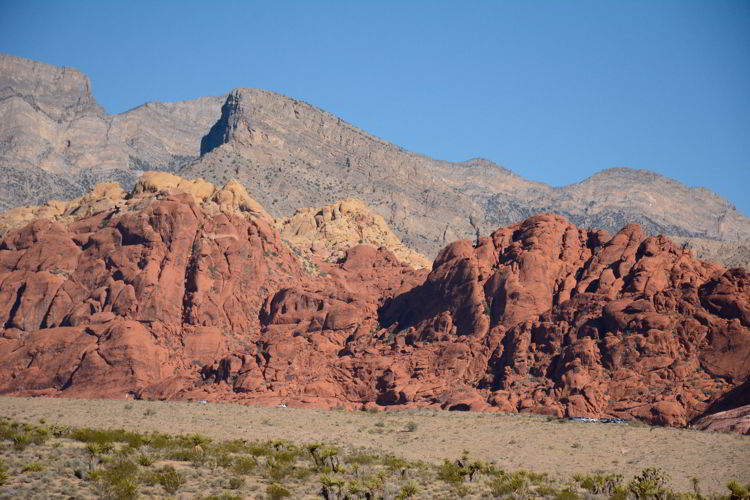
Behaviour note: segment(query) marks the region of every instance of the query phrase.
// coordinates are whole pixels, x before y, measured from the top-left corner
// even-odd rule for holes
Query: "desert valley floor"
[[[140,432],[155,431],[179,434],[199,433],[218,440],[241,438],[249,440],[287,439],[300,444],[320,441],[346,448],[355,448],[396,454],[407,459],[440,463],[444,458],[455,459],[466,449],[474,457],[490,461],[507,470],[523,469],[563,476],[604,471],[623,474],[627,480],[647,467],[661,467],[671,476],[671,486],[677,491],[692,491],[691,477],[700,477],[703,492],[724,493],[727,481],[750,482],[750,436],[629,424],[606,424],[565,421],[534,415],[417,410],[369,412],[355,411],[317,410],[190,402],[154,402],[138,401],[0,397],[0,415],[20,422],[53,424],[98,428],[121,428]]]

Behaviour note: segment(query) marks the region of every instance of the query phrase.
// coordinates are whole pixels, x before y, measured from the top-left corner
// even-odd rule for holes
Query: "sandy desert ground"
[[[552,420],[542,416],[417,410],[369,412],[330,411],[190,402],[163,402],[0,397],[0,415],[21,422],[54,424],[98,428],[119,428],[142,432],[153,430],[177,434],[199,433],[215,439],[285,439],[300,443],[320,441],[347,448],[368,449],[395,454],[407,459],[435,462],[459,457],[463,450],[468,450],[473,457],[493,462],[508,470],[523,469],[563,476],[600,471],[621,473],[628,479],[647,467],[662,467],[672,478],[672,487],[679,491],[692,491],[691,478],[699,477],[704,491],[726,492],[725,485],[730,479],[750,483],[750,436],[746,436],[628,424],[603,424]]]

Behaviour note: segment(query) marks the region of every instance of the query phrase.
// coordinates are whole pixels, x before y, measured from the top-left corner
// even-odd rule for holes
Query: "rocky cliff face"
[[[222,184],[236,178],[275,217],[290,217],[298,207],[322,206],[356,196],[379,214],[404,243],[431,258],[450,241],[487,234],[497,227],[515,223],[538,213],[558,213],[580,227],[597,227],[613,233],[628,223],[639,223],[647,234],[663,233],[692,239],[690,245],[702,255],[731,265],[749,265],[750,219],[737,212],[726,200],[702,188],[692,188],[650,172],[627,169],[607,170],[577,184],[556,188],[527,180],[489,161],[476,159],[461,163],[443,162],[409,152],[370,135],[324,111],[297,100],[257,89],[236,89],[227,96],[174,103],[149,103],[120,115],[107,115],[96,104],[87,78],[75,70],[51,66],[11,56],[0,57],[0,170],[7,182],[0,184],[0,210],[26,204],[37,205],[51,198],[66,199],[81,195],[100,181],[117,181],[129,189],[143,170],[163,170]],[[719,242],[731,243],[729,251],[714,252]]]
[[[727,270],[699,261],[664,237],[646,237],[639,225],[628,225],[611,238],[606,232],[580,230],[559,216],[541,215],[497,231],[474,246],[465,241],[452,244],[441,251],[425,284],[389,301],[380,313],[386,324],[407,332],[407,342],[434,342],[462,336],[487,348],[483,355],[488,367],[474,383],[489,390],[488,402],[507,411],[524,410],[572,415],[614,415],[634,417],[653,422],[684,425],[707,408],[707,404],[750,376],[750,309],[747,304],[750,276],[744,269]],[[393,386],[394,394],[408,394],[411,383],[407,376]]]
[[[381,216],[370,211],[364,202],[354,199],[348,199],[318,208],[298,209],[292,217],[278,219],[277,226],[283,239],[304,254],[328,261],[336,261],[345,258],[347,252],[351,247],[364,243],[390,251],[400,260],[417,269],[431,267],[431,261],[422,255],[404,245],[391,231]]]
[[[56,122],[70,121],[84,114],[100,114],[104,111],[97,105],[91,91],[90,79],[74,68],[57,67],[22,58],[5,55],[0,55],[0,100],[13,102],[13,98],[19,99],[27,104],[29,109],[39,112]],[[15,105],[21,105],[16,100]]]
[[[486,235],[493,227],[514,223],[538,213],[559,213],[581,227],[596,227],[615,232],[628,223],[639,223],[647,233],[739,242],[750,240],[750,219],[740,214],[724,199],[702,188],[691,188],[654,173],[623,168],[606,170],[578,184],[557,188],[525,180],[501,167],[479,159],[456,164],[438,161],[406,151],[362,132],[332,115],[299,101],[268,92],[251,89],[236,89],[228,98],[220,118],[205,140],[210,146],[200,160],[183,168],[180,174],[188,177],[201,175],[215,181],[237,176],[246,185],[251,186],[261,202],[274,214],[286,214],[299,205],[318,205],[355,195],[371,205],[407,244],[429,255],[434,255],[443,245],[457,238],[474,238],[477,233]]]
[[[726,241],[701,238],[680,237],[674,236],[672,238],[677,244],[686,249],[689,249],[702,260],[719,263],[727,268],[742,267],[746,269],[750,269],[750,242],[744,241]]]
[[[20,227],[8,223],[0,247],[0,393],[101,397],[192,399],[355,408],[376,404],[399,407],[426,406],[457,410],[522,411],[575,416],[617,416],[670,425],[684,425],[733,397],[750,374],[750,274],[702,262],[664,237],[647,237],[639,226],[629,225],[616,234],[578,228],[556,215],[539,215],[475,241],[457,241],[442,249],[431,270],[414,270],[385,248],[356,244],[331,263],[286,244],[267,212],[235,181],[220,188],[201,180],[187,181],[161,172],[146,175],[127,196],[110,184],[64,208],[48,206],[48,212]]]
[[[0,210],[22,205],[36,205],[52,198],[68,199],[83,194],[99,181],[118,181],[130,188],[143,170],[172,170],[199,156],[201,138],[216,120],[223,98],[203,98],[192,101],[172,103],[149,103],[119,115],[108,115],[96,104],[88,78],[73,69],[56,67],[8,55],[0,55],[0,168],[6,181],[0,185]]]
[[[440,180],[428,167],[436,161],[403,150],[367,134],[331,115],[300,101],[257,89],[237,89],[230,94],[221,117],[204,141],[205,153],[199,160],[179,170],[182,177],[204,177],[218,184],[233,177],[249,187],[255,197],[275,216],[289,216],[300,206],[322,206],[350,197],[362,199],[377,213],[384,217],[388,224],[408,246],[434,254],[440,246],[471,229],[468,219],[474,212],[478,221],[482,220],[480,207]]]

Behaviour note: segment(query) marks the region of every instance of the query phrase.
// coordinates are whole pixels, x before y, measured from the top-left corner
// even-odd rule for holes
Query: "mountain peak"
[[[597,178],[598,179],[624,179],[644,181],[659,179],[669,179],[664,176],[651,170],[630,168],[632,167],[619,166],[621,167],[617,167],[607,168],[599,171],[590,176],[589,179]]]
[[[60,67],[38,62],[24,58],[6,54],[0,54],[0,99],[4,98],[15,97],[23,99],[55,120],[68,119],[86,110],[102,111],[93,97],[89,78],[77,69],[66,67]]]
[[[240,129],[249,133],[251,125],[243,100],[243,95],[241,89],[236,89],[229,93],[221,109],[221,115],[219,119],[211,128],[208,133],[201,139],[200,152],[201,156],[232,140],[236,134]]]

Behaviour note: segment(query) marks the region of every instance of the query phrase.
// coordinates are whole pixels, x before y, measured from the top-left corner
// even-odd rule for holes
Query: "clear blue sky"
[[[91,77],[96,98],[110,112],[120,112],[151,100],[170,101],[224,93],[239,86],[264,88],[299,98],[338,115],[365,130],[414,151],[450,161],[485,156],[530,179],[560,185],[579,181],[599,170],[620,165],[653,170],[691,185],[703,185],[729,198],[746,215],[750,209],[750,1],[707,0],[458,2],[420,1],[283,2],[99,1],[0,1],[0,51],[82,70]]]

